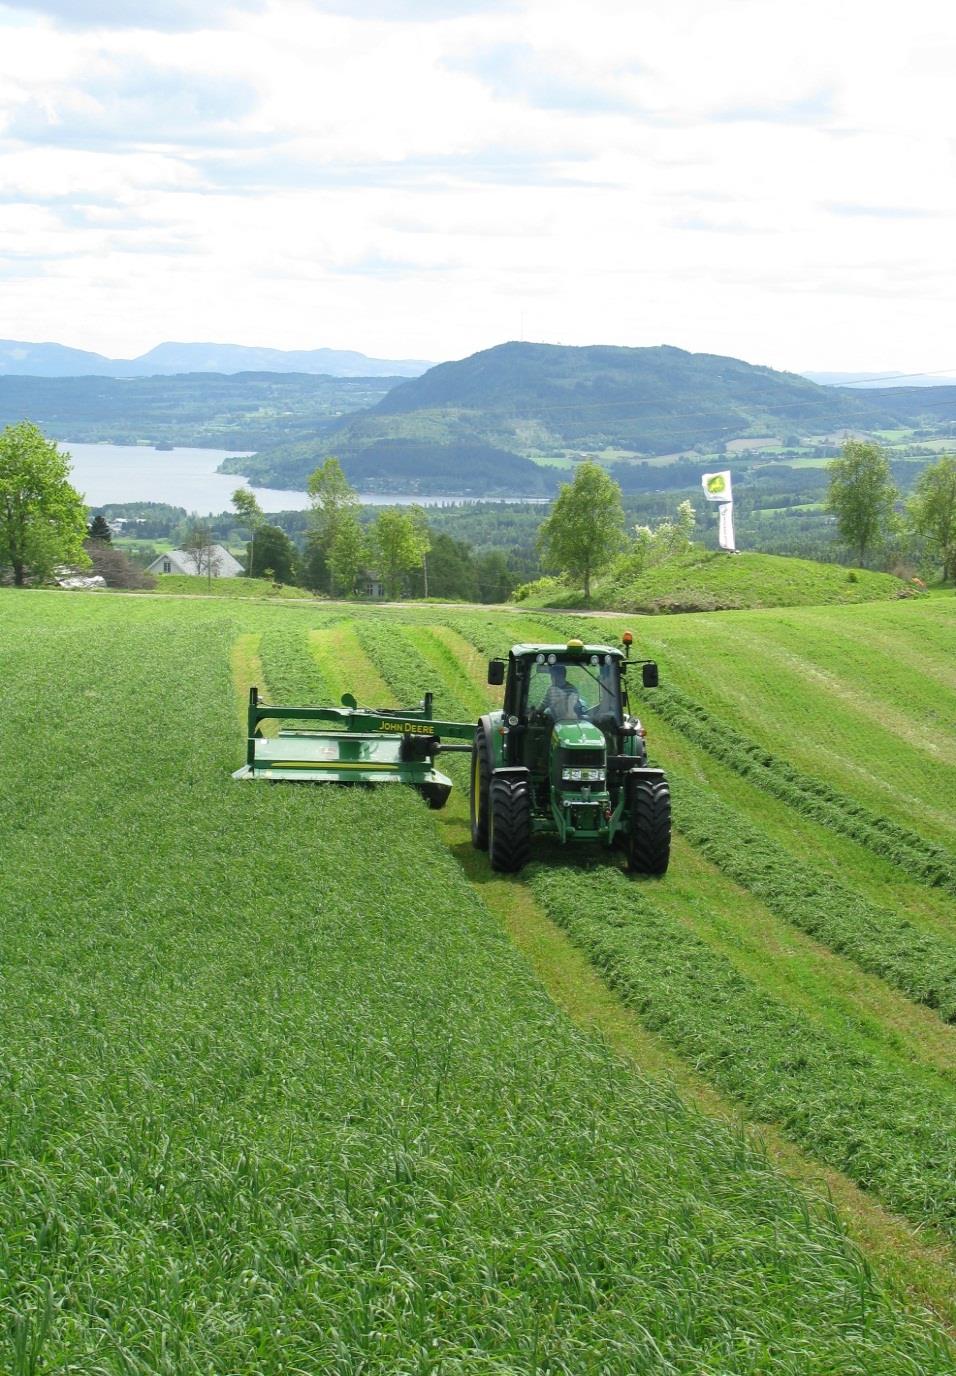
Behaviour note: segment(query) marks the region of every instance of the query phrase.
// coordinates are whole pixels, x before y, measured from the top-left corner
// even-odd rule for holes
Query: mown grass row
[[[935,1223],[956,1238],[956,1184],[952,1148],[956,1126],[956,1104],[898,1070],[854,1049],[804,1016],[762,991],[652,899],[644,887],[611,870],[592,872],[538,868],[532,876],[532,890],[551,915],[581,945],[649,1028],[665,1038],[706,1077],[745,1106],[758,1120],[776,1124],[816,1158],[836,1168],[916,1223]]]
[[[506,657],[513,643],[562,643],[572,636],[581,636],[581,629],[573,620],[551,617],[540,614],[526,616],[500,614],[496,616],[478,613],[452,614],[445,618],[445,623],[453,628],[486,657]],[[603,641],[606,635],[598,637]]]
[[[0,1121],[5,1126],[0,1192],[0,1368],[14,1376],[75,1372],[100,1376],[312,1376],[504,1376],[570,1373],[736,1376],[911,1376],[953,1368],[953,1351],[928,1320],[895,1310],[833,1219],[809,1206],[739,1135],[688,1112],[667,1089],[645,1083],[557,1014],[441,844],[428,813],[403,792],[240,786],[228,779],[241,743],[227,661],[236,623],[193,618],[190,606],[157,600],[131,623],[108,601],[71,633],[67,598],[59,627],[30,622],[28,601],[0,593],[5,700],[0,726],[4,981],[0,989]],[[37,698],[58,700],[56,751],[36,710]],[[91,757],[89,741],[117,738],[125,749]]]
[[[956,1022],[956,943],[923,931],[897,912],[873,902],[820,867],[800,860],[746,818],[739,810],[721,801],[711,789],[706,789],[670,769],[676,825],[689,841],[727,876],[759,898],[774,913],[869,972],[879,976],[908,997],[938,1012],[946,1022]]]
[[[427,634],[427,630],[398,622],[393,618],[367,617],[356,623],[358,638],[363,650],[390,687],[403,707],[415,707],[429,691],[434,694],[434,709],[436,716],[469,721],[471,714],[433,665],[426,662],[414,640],[415,635]],[[445,651],[437,641],[432,640],[434,657],[440,661]],[[457,668],[448,660],[449,670]]]
[[[309,632],[305,625],[297,623],[290,625],[270,625],[262,633],[259,651],[266,677],[269,701],[279,704],[301,706],[321,706],[334,705],[328,685],[309,647]]]
[[[927,884],[956,894],[956,861],[947,850],[889,818],[879,814],[820,779],[813,778],[718,719],[707,709],[672,686],[661,686],[647,705],[689,740],[744,777],[814,821],[854,841]]]

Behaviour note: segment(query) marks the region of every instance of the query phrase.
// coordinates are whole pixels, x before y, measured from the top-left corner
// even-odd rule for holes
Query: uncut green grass
[[[3,843],[0,1123],[0,1369],[14,1373],[457,1373],[921,1373],[951,1370],[955,1356],[926,1320],[894,1310],[832,1220],[817,1213],[737,1136],[686,1111],[666,1090],[641,1081],[555,1011],[439,842],[426,809],[405,793],[243,786],[228,779],[242,749],[227,661],[238,623],[163,601],[127,615],[128,598],[83,604],[0,595],[0,640],[7,683],[0,729],[0,833]]]

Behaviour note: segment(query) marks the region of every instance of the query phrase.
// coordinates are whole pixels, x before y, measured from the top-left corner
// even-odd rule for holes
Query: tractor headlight
[[[562,770],[562,782],[604,782],[606,777],[606,770],[602,768],[570,768]]]

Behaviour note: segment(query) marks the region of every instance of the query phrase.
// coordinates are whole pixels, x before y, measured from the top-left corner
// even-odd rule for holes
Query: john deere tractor
[[[503,709],[480,718],[472,750],[471,787],[471,827],[474,846],[489,851],[492,868],[505,872],[518,872],[529,859],[533,835],[550,834],[562,842],[590,842],[623,849],[631,873],[660,876],[667,871],[670,845],[670,793],[663,770],[648,765],[644,728],[629,709],[626,674],[640,663],[643,687],[657,687],[657,664],[629,659],[633,636],[625,632],[623,649],[571,640],[563,645],[516,644],[505,661],[493,658],[488,665],[488,683],[505,686]]]

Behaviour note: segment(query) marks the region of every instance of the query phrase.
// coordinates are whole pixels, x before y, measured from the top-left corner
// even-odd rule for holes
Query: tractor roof
[[[618,647],[599,644],[582,644],[578,642],[566,642],[558,644],[548,643],[525,643],[514,645],[510,653],[517,658],[531,655],[555,653],[557,655],[583,658],[595,654],[610,654],[620,658],[624,658],[624,652]]]

